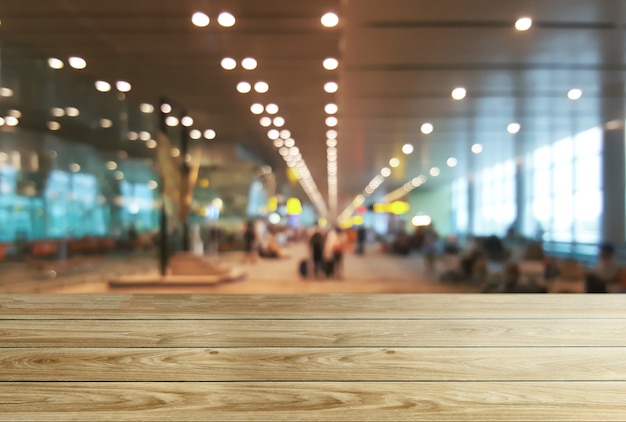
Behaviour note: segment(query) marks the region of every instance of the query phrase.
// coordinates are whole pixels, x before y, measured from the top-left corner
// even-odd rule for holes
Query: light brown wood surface
[[[621,295],[428,295],[230,296],[158,295],[66,296],[0,296],[0,420],[102,421],[115,420],[222,420],[341,421],[449,420],[494,421],[626,420],[626,303]]]

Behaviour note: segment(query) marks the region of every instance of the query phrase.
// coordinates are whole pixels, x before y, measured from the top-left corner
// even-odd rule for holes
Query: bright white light
[[[12,89],[5,87],[0,87],[0,96],[3,97],[11,97],[14,95],[14,91]]]
[[[457,166],[458,162],[459,161],[456,158],[452,157],[449,158],[448,158],[447,162],[446,162],[448,166],[452,168]]]
[[[279,154],[284,157],[288,155],[289,153],[289,149],[285,146],[279,148]]]
[[[62,117],[65,115],[65,111],[63,108],[55,107],[51,109],[51,114],[55,117]]]
[[[124,173],[120,171],[115,171],[114,174],[114,178],[117,180],[123,180],[124,178]]]
[[[55,121],[50,121],[46,123],[49,130],[56,131],[60,129],[61,127],[60,123],[59,123]]]
[[[221,59],[221,67],[226,70],[232,70],[236,68],[237,62],[232,58],[228,57]]]
[[[235,17],[231,14],[227,12],[223,12],[219,14],[218,18],[218,22],[221,26],[226,27],[231,27],[235,25],[236,21]]]
[[[154,112],[154,106],[148,103],[142,103],[140,106],[140,111],[146,114],[149,114]]]
[[[243,94],[248,93],[250,92],[252,88],[250,83],[246,82],[239,82],[236,88],[238,92]]]
[[[461,100],[465,98],[467,93],[466,89],[462,87],[458,87],[453,90],[451,95],[454,100]]]
[[[291,132],[288,130],[285,129],[280,131],[280,136],[281,138],[286,140],[290,138],[291,136]],[[295,141],[294,142],[295,144]]]
[[[327,114],[336,114],[338,111],[338,107],[337,105],[333,103],[330,103],[326,105],[324,109]]]
[[[285,119],[282,117],[278,116],[273,119],[273,125],[276,127],[280,127],[284,126],[285,123]]]
[[[430,123],[425,123],[421,125],[421,131],[422,133],[427,135],[432,133],[434,130],[434,126]]]
[[[260,81],[256,83],[255,82],[254,88],[257,93],[267,93],[269,90],[269,84],[265,82],[261,81]]]
[[[204,27],[208,26],[210,22],[210,18],[205,14],[201,12],[195,12],[192,16],[191,20],[194,25],[198,27]]]
[[[139,135],[134,131],[130,131],[129,133],[128,131],[127,137],[129,140],[134,141],[138,139]]]
[[[337,126],[338,122],[338,119],[335,117],[327,117],[325,121],[326,125],[329,127],[333,127]]]
[[[279,138],[273,141],[273,145],[277,148],[284,146],[284,140]]]
[[[510,134],[518,134],[521,129],[521,125],[518,123],[512,123],[508,125],[507,130]]]
[[[258,115],[263,113],[264,109],[263,105],[258,103],[256,103],[251,105],[250,109],[253,114]]]
[[[101,128],[109,128],[113,126],[113,124],[112,120],[103,118],[104,119],[100,119],[99,123]]]
[[[519,31],[525,31],[529,30],[532,26],[532,19],[529,17],[522,17],[517,20],[515,24],[515,29]]]
[[[190,127],[193,125],[194,121],[190,116],[183,116],[181,120],[181,124],[185,127]]]
[[[334,93],[338,91],[338,84],[335,82],[326,82],[324,86],[324,91],[328,93]]]
[[[170,152],[170,154],[172,157],[176,157],[180,156],[180,150],[177,148],[172,148]]]
[[[263,127],[268,127],[272,125],[272,120],[270,117],[264,116],[260,119],[260,125]]]
[[[290,148],[294,146],[295,146],[295,140],[294,140],[290,138],[288,139],[286,139],[284,143],[286,147]]]
[[[402,152],[406,155],[409,155],[413,153],[414,149],[413,145],[409,144],[405,144],[402,148]]]
[[[77,108],[73,107],[67,107],[65,110],[66,115],[70,117],[75,117],[79,116],[80,112]]]
[[[419,215],[421,216],[416,216],[412,218],[412,224],[417,227],[422,226],[427,226],[431,224],[432,220],[428,215]]]
[[[280,135],[279,131],[275,129],[272,129],[268,131],[267,135],[270,140],[274,140],[279,138],[280,136]]]
[[[326,138],[329,139],[336,139],[338,135],[338,133],[336,130],[332,129],[326,132]]]
[[[391,158],[389,162],[390,167],[395,168],[397,168],[400,164],[400,160],[397,158]]]
[[[146,145],[145,143],[146,147],[152,149],[156,148],[157,144],[158,143],[154,140],[152,139],[148,141],[147,140]]]
[[[201,138],[202,137],[202,133],[201,131],[197,129],[194,129],[190,131],[190,138],[196,140]]]
[[[472,153],[476,154],[480,154],[483,150],[483,146],[480,144],[473,144],[471,148]]]
[[[22,113],[18,110],[14,109],[10,109],[9,111],[8,109],[7,115],[13,117],[17,119],[19,119],[22,117]]]
[[[279,108],[276,104],[270,103],[265,107],[265,111],[269,114],[275,115],[274,114],[278,113],[279,109]]]
[[[271,213],[268,218],[268,221],[272,224],[279,224],[281,220],[281,216],[277,213]]]
[[[333,58],[327,58],[323,61],[323,65],[324,69],[329,70],[334,70],[338,68],[339,63],[337,59]]]
[[[150,140],[151,136],[151,134],[147,131],[141,131],[138,136],[140,140],[145,141],[146,141]]]
[[[102,92],[109,92],[111,89],[111,84],[105,81],[100,81],[100,80],[95,82],[95,87],[97,91]]]
[[[322,16],[321,21],[322,25],[325,27],[334,27],[338,25],[339,21],[339,20],[338,16],[334,13],[327,13]]]
[[[114,161],[108,161],[106,164],[107,169],[112,171],[113,170],[117,169],[118,166],[116,162]]]
[[[156,181],[152,180],[148,182],[148,187],[153,190],[157,189],[158,187],[158,183]]]
[[[178,125],[179,123],[179,119],[174,116],[168,116],[165,120],[166,125],[170,127],[174,127]]]
[[[75,57],[70,57],[68,60],[70,66],[75,69],[80,70],[85,69],[87,65],[86,61],[83,58],[74,56]]]
[[[216,134],[215,130],[209,129],[208,129],[204,131],[204,135],[205,139],[210,140],[212,140],[216,138]]]
[[[381,175],[384,177],[389,177],[391,174],[391,169],[387,168],[389,167],[384,167],[381,171]]]
[[[118,91],[126,93],[131,91],[132,87],[130,83],[126,81],[117,81],[116,83],[116,87]]]
[[[163,103],[160,108],[161,112],[166,114],[171,112],[172,110],[171,104]]]
[[[75,172],[76,172],[80,171],[81,167],[80,165],[76,163],[73,163],[69,165],[69,167],[70,171]]]
[[[578,89],[573,89],[569,91],[567,95],[569,99],[574,101],[580,99],[582,96],[582,90]]]
[[[57,58],[49,58],[48,61],[48,65],[50,68],[58,70],[58,69],[62,69],[64,66],[64,65],[63,61]]]
[[[337,145],[337,140],[335,139],[327,139],[326,144],[329,147],[336,147]]]
[[[245,58],[241,61],[241,63],[242,67],[247,70],[253,70],[257,68],[257,60],[253,58],[249,57]]]
[[[431,168],[430,173],[431,176],[436,177],[440,175],[440,169],[436,167],[432,167],[434,168]]]

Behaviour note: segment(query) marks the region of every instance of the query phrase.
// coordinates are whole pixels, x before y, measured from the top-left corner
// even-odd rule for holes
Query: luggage
[[[308,275],[308,267],[309,267],[307,259],[304,259],[300,261],[298,268],[299,273],[302,278],[306,278]]]

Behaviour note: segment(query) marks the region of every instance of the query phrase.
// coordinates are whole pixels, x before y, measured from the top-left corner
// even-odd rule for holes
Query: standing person
[[[244,239],[244,256],[242,259],[242,263],[250,262],[255,263],[257,259],[256,243],[256,235],[254,221],[249,220],[246,225],[243,237]]]
[[[327,277],[333,276],[336,278],[343,278],[343,255],[345,240],[345,235],[340,228],[336,227],[329,231],[326,238],[323,255],[326,262],[327,270]]]
[[[600,251],[598,260],[595,267],[587,273],[585,278],[586,284],[586,293],[607,293],[607,287],[613,288],[612,284],[617,283],[617,278],[620,268],[614,257],[614,248],[612,244],[605,243],[600,246]]]
[[[315,277],[317,278],[320,272],[324,271],[323,263],[324,237],[319,228],[315,226],[315,230],[309,240],[309,244],[313,265],[313,272]]]
[[[356,237],[356,253],[360,255],[364,254],[365,248],[366,237],[367,233],[366,230],[364,226],[360,226],[357,228]]]

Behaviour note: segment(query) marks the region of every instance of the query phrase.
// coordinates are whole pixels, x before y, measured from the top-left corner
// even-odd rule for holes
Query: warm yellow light
[[[529,17],[522,17],[517,20],[515,24],[515,29],[519,31],[525,31],[529,30],[532,26],[532,19]]]
[[[338,16],[334,13],[330,12],[323,15],[321,19],[321,22],[324,27],[334,27],[338,25],[339,21],[339,20]]]
[[[195,26],[200,27],[204,27],[208,26],[210,22],[210,18],[204,13],[200,12],[195,12],[192,16],[192,22]]]

